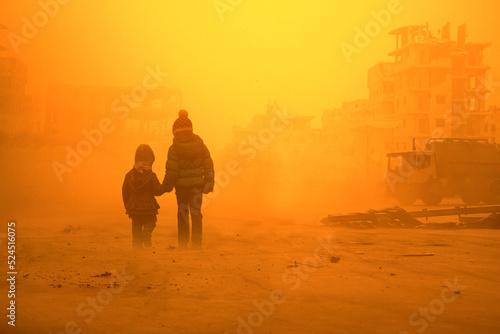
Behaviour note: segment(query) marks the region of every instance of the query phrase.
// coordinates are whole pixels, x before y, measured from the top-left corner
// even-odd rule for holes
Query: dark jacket
[[[212,160],[208,149],[200,137],[194,134],[182,138],[174,137],[173,143],[169,149],[165,176],[163,183],[165,191],[171,191],[174,187],[179,188],[187,188],[198,187],[202,188],[204,193],[213,192],[214,182],[214,169]]]
[[[133,215],[156,215],[160,207],[154,196],[160,196],[165,192],[155,173],[150,170],[142,170],[139,172],[135,167],[126,174],[122,189],[123,200],[126,210],[126,214]]]

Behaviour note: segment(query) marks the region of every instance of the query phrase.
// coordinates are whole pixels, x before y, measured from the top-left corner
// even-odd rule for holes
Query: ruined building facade
[[[412,138],[416,138],[416,145],[422,147],[430,137],[485,138],[492,136],[487,126],[486,101],[486,72],[489,68],[483,64],[483,52],[490,43],[467,43],[465,25],[459,27],[456,41],[450,40],[450,25],[446,24],[442,29],[439,36],[434,36],[427,26],[407,26],[393,30],[390,34],[396,36],[396,49],[389,54],[395,58],[393,65],[393,94],[394,118],[399,124],[394,133],[395,151],[410,150]]]
[[[499,118],[495,109],[487,106],[490,94],[487,73],[489,67],[483,63],[483,52],[491,43],[473,43],[466,40],[466,25],[459,26],[456,39],[452,40],[449,23],[436,33],[431,32],[427,25],[415,25],[400,27],[390,32],[396,39],[396,48],[388,54],[395,59],[391,62],[380,62],[369,69],[367,79],[369,98],[345,103],[339,110],[325,112],[324,119],[331,119],[333,114],[345,114],[344,118],[349,121],[343,126],[348,128],[354,139],[354,147],[360,151],[359,165],[361,174],[370,178],[383,179],[386,166],[386,153],[416,149],[423,149],[430,138],[448,137],[463,138],[484,138],[498,141],[496,127]],[[323,127],[332,126],[324,122]]]
[[[39,101],[33,96],[27,95],[25,89],[27,81],[27,72],[25,64],[17,58],[13,57],[3,56],[0,52],[0,134],[9,135],[41,132],[42,123],[42,111]]]
[[[148,91],[140,96],[142,100],[136,100],[133,93],[138,90],[134,87],[96,86],[90,86],[66,84],[51,84],[48,88],[46,107],[45,134],[51,135],[65,139],[72,138],[80,138],[82,130],[97,128],[104,118],[113,121],[115,135],[124,135],[128,138],[148,139],[153,140],[170,135],[172,119],[176,116],[182,102],[182,94],[180,90],[161,87]]]

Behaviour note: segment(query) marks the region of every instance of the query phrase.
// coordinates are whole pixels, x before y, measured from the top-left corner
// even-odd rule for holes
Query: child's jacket
[[[174,137],[173,145],[169,148],[168,157],[166,164],[166,172],[163,184],[165,191],[171,191],[175,187],[187,188],[194,187],[205,187],[207,191],[212,191],[214,186],[214,169],[212,160],[208,149],[201,138],[193,134],[183,140],[179,140]]]
[[[154,196],[160,196],[165,192],[155,173],[149,169],[144,170],[140,168],[133,168],[126,174],[122,189],[123,200],[126,210],[126,214],[131,215],[156,215],[160,207]]]

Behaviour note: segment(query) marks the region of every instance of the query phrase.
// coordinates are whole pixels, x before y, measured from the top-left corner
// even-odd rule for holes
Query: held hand
[[[211,182],[209,183],[205,183],[204,187],[203,188],[203,193],[205,194],[209,194],[207,193],[213,192],[214,185],[215,184]]]

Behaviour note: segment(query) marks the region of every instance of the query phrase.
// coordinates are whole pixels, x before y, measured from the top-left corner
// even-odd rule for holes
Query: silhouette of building
[[[21,132],[23,129],[23,120],[26,116],[26,110],[25,87],[27,80],[26,66],[18,59],[11,57],[5,57],[0,54],[0,124],[2,132],[11,134]]]
[[[401,27],[393,30],[388,34],[396,36],[396,48],[388,54],[394,57],[394,62],[379,62],[369,69],[367,77],[369,96],[368,100],[357,100],[343,103],[342,109],[336,110],[335,114],[343,114],[342,122],[347,122],[352,138],[352,149],[361,153],[356,162],[360,168],[360,175],[382,179],[385,169],[386,153],[397,151],[408,151],[413,149],[413,138],[415,138],[415,148],[423,149],[430,138],[440,137],[500,139],[500,134],[496,130],[500,117],[494,108],[487,108],[486,104],[488,95],[486,76],[489,67],[483,63],[483,52],[491,43],[473,43],[466,40],[466,25],[458,26],[457,40],[451,40],[450,26],[448,22],[437,34],[432,33],[427,25],[414,25]],[[323,125],[322,138],[328,141],[336,135],[324,135],[325,131],[331,132],[333,128],[329,120],[342,121],[329,112],[323,115]]]
[[[388,99],[393,95],[394,117],[401,125],[394,130],[395,150],[408,150],[413,137],[420,146],[431,137],[482,138],[489,136],[486,126],[487,115],[485,103],[486,99],[485,75],[489,67],[483,63],[483,52],[491,43],[471,43],[466,41],[466,25],[459,26],[456,42],[450,39],[450,23],[442,28],[439,35],[434,35],[427,26],[417,25],[401,27],[390,32],[396,39],[396,49],[388,55],[394,56],[393,70],[394,92],[386,94]]]
[[[22,61],[15,57],[6,56],[2,53],[8,50],[0,44],[0,133],[11,135],[15,134],[40,133],[42,126],[42,109],[40,101],[34,96],[26,95],[27,73],[27,67]],[[7,28],[0,24],[0,31]]]
[[[131,97],[132,87],[115,87],[60,84],[50,84],[48,90],[46,108],[45,132],[63,138],[68,138],[81,135],[81,131],[99,127],[100,122],[105,118],[112,120],[115,127],[114,134],[127,134],[128,139],[135,136],[156,138],[169,135],[171,130],[167,123],[169,119],[176,117],[182,101],[182,93],[177,89],[158,88],[147,92],[147,96],[140,102],[134,101]]]
[[[489,133],[491,141],[495,142],[500,145],[500,131],[498,131],[498,130],[500,126],[500,107],[499,107],[495,105],[491,105],[488,109],[488,122],[485,127],[487,127],[485,131]]]
[[[367,171],[363,157],[367,149],[366,141],[359,132],[364,129],[364,125],[369,116],[368,105],[368,100],[361,99],[343,103],[341,108],[324,111],[322,117],[322,127],[320,133],[320,139],[323,144],[322,159],[318,164],[318,169],[321,170],[321,176],[327,181],[352,180],[358,178]]]
[[[314,116],[303,116],[292,114],[275,102],[268,102],[266,113],[254,115],[247,126],[233,126],[231,142],[226,145],[225,155],[228,160],[239,159],[245,166],[245,172],[248,176],[248,180],[252,180],[253,185],[283,186],[293,180],[295,184],[317,176],[320,164],[315,160],[322,158],[319,152],[319,132],[311,127],[311,122]],[[247,166],[245,162],[251,162]]]

